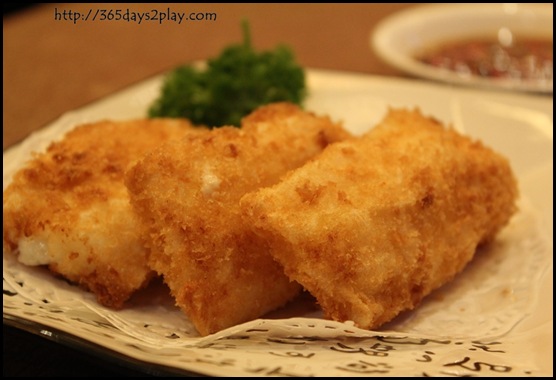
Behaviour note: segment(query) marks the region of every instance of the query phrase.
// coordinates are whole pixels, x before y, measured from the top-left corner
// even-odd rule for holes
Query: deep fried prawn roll
[[[443,126],[435,120],[425,117],[418,111],[392,110],[379,125],[360,138],[331,145],[318,158],[289,174],[279,184],[247,194],[240,201],[243,214],[259,236],[269,243],[272,256],[282,264],[287,275],[301,284],[316,297],[326,316],[337,321],[353,320],[360,328],[377,328],[403,311],[415,308],[427,294],[451,280],[473,257],[478,246],[492,239],[509,221],[516,209],[517,185],[508,161],[484,145]]]
[[[146,251],[142,243],[140,224],[131,207],[127,190],[124,184],[124,174],[127,168],[149,150],[166,141],[197,132],[187,120],[156,119],[155,120],[105,121],[81,125],[69,132],[59,141],[52,143],[46,152],[38,154],[14,176],[13,180],[4,192],[3,203],[3,240],[4,252],[16,254],[20,262],[27,265],[46,265],[53,272],[95,294],[99,303],[109,307],[120,308],[135,291],[147,284],[154,274],[147,264]]]
[[[181,141],[166,144],[144,158],[128,173],[127,182],[133,204],[147,229],[147,243],[151,250],[149,264],[162,275],[178,305],[182,309],[203,336],[234,325],[254,319],[286,303],[299,293],[300,285],[286,278],[281,267],[269,254],[265,242],[252,233],[250,225],[244,222],[239,209],[239,199],[246,193],[260,187],[274,184],[289,170],[299,167],[322,151],[329,144],[350,136],[346,131],[327,117],[316,116],[290,104],[280,103],[262,107],[243,119],[242,128],[226,127],[217,128],[205,135],[187,137]]]

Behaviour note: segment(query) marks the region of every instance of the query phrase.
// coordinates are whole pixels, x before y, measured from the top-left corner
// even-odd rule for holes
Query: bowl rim
[[[422,28],[434,29],[434,23],[445,22],[451,18],[464,20],[472,16],[474,21],[488,22],[492,20],[511,22],[523,21],[523,17],[533,17],[543,20],[549,27],[550,39],[553,34],[553,3],[530,3],[508,4],[493,3],[477,4],[470,3],[462,4],[443,3],[419,5],[395,13],[380,21],[371,31],[369,38],[370,47],[380,59],[410,75],[427,79],[454,84],[475,86],[509,90],[518,90],[528,92],[553,93],[553,81],[546,81],[484,78],[473,76],[462,76],[452,71],[436,68],[421,62],[414,58],[416,48],[411,52],[392,43],[393,38],[409,31],[417,24]],[[439,37],[426,43],[432,44],[457,39],[455,34],[450,37]],[[485,32],[471,29],[460,37],[471,38]],[[454,28],[464,28],[465,24],[459,23],[455,24]],[[530,36],[540,36],[541,32],[532,32]],[[547,35],[543,28],[542,36]],[[494,23],[492,29],[496,28]]]

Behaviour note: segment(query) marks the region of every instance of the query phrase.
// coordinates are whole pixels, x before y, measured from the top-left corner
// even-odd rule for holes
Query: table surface
[[[3,29],[4,37],[4,77],[3,145],[4,149],[68,111],[84,105],[134,83],[187,62],[216,56],[224,46],[241,41],[241,19],[249,19],[253,43],[256,49],[269,49],[283,43],[291,46],[300,64],[306,67],[332,69],[391,76],[404,76],[401,72],[381,61],[370,49],[369,36],[378,21],[394,12],[414,5],[400,4],[224,4],[152,4],[43,4],[4,17]],[[129,12],[169,11],[192,13],[216,13],[216,20],[172,22],[134,22],[102,20],[74,21],[76,12],[83,15],[91,10],[96,13],[96,9]]]
[[[405,75],[381,61],[369,47],[369,35],[379,21],[392,13],[414,5],[404,4],[201,4],[152,4],[42,4],[3,15],[3,80],[4,84],[3,145],[4,150],[65,113],[154,75],[190,61],[214,57],[227,45],[241,41],[241,20],[246,18],[250,22],[253,46],[258,50],[269,49],[281,43],[291,46],[299,63],[305,67],[331,69],[398,77]],[[5,324],[3,329],[4,339],[3,376],[140,376],[145,374],[115,365]],[[108,20],[76,21],[76,15],[98,10],[139,12],[167,11],[216,14],[216,20],[172,22],[132,22]]]

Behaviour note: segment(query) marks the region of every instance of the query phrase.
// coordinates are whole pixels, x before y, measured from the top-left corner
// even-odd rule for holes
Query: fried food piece
[[[62,276],[95,294],[98,302],[106,306],[118,308],[138,289],[145,286],[154,273],[147,265],[146,251],[142,244],[138,219],[134,214],[124,182],[124,173],[128,166],[142,155],[162,142],[184,136],[189,133],[201,133],[186,120],[157,119],[120,122],[105,121],[79,126],[65,135],[60,141],[52,143],[44,153],[38,154],[14,176],[13,181],[4,192],[3,205],[3,240],[4,252],[11,252],[17,255],[20,262],[27,265],[47,265],[51,271]]]
[[[257,318],[268,312],[281,306],[298,294],[300,286],[286,277],[282,269],[268,253],[264,241],[253,235],[249,225],[244,223],[239,210],[239,199],[246,193],[260,187],[274,184],[289,170],[300,166],[319,153],[330,143],[349,137],[347,132],[328,118],[307,113],[289,103],[277,103],[262,107],[243,119],[242,128],[224,127],[212,130],[209,135],[189,136],[181,141],[166,144],[146,156],[129,171],[126,182],[136,211],[148,227],[149,245],[151,249],[149,263],[163,277],[178,305],[190,319],[201,335],[207,335],[237,324]]]
[[[377,328],[403,311],[415,308],[426,295],[452,279],[473,257],[477,246],[494,238],[497,232],[507,223],[516,209],[517,185],[507,160],[483,145],[444,127],[433,119],[424,117],[419,111],[391,110],[382,123],[360,138],[331,145],[317,159],[290,173],[278,184],[245,195],[240,202],[243,214],[259,236],[268,241],[273,257],[283,265],[286,274],[314,295],[327,317],[339,321],[353,320],[360,328]]]

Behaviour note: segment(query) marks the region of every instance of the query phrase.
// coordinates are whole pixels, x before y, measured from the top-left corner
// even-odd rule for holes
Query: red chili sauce
[[[471,40],[448,43],[437,48],[432,49],[417,58],[422,62],[437,67],[451,70],[466,75],[494,78],[510,78],[528,80],[544,80],[552,81],[553,75],[553,42],[549,39],[528,39],[516,40],[508,46],[501,45],[497,40]]]

